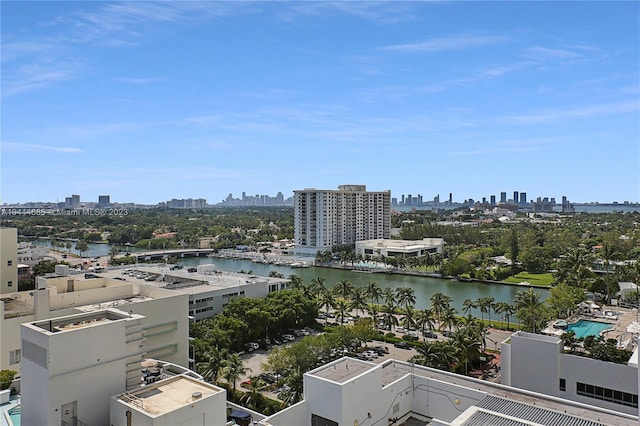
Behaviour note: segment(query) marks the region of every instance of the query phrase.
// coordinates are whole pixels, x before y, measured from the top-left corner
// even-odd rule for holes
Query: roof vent
[[[199,399],[202,397],[202,392],[194,392],[193,394],[192,392],[192,397],[194,400]]]

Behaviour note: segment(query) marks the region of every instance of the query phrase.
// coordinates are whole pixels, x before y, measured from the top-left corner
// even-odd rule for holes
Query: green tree
[[[548,312],[544,304],[540,299],[540,293],[533,292],[533,288],[529,288],[529,290],[516,292],[515,303],[516,315],[520,322],[524,326],[525,330],[535,333],[539,331],[548,320]]]
[[[10,388],[12,383],[14,379],[17,374],[17,371],[4,369],[5,370],[0,370],[0,391],[5,390]]]
[[[228,383],[233,385],[234,392],[236,388],[236,383],[237,379],[251,370],[243,365],[243,361],[238,354],[234,353],[230,353],[223,361],[221,373],[222,373],[222,376]]]
[[[573,313],[576,308],[576,305],[585,300],[586,300],[586,296],[583,290],[579,288],[570,286],[565,283],[561,283],[550,289],[551,294],[546,303],[550,306],[554,313],[554,315],[560,318],[567,318]]]
[[[366,289],[359,287],[361,288],[354,288],[351,294],[351,298],[350,309],[355,310],[357,315],[358,310],[361,310],[364,314],[364,310],[367,308],[366,295]]]

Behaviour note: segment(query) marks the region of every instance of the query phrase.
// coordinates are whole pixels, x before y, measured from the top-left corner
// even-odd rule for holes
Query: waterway
[[[310,284],[311,280],[316,277],[325,278],[327,287],[331,287],[341,280],[348,280],[356,287],[366,286],[369,282],[374,281],[382,288],[390,288],[409,287],[414,290],[416,298],[415,309],[425,309],[431,307],[430,297],[436,293],[444,293],[453,299],[451,305],[461,313],[463,301],[468,298],[472,300],[476,300],[482,297],[493,297],[496,302],[502,302],[513,303],[517,292],[528,288],[519,286],[457,281],[427,277],[393,274],[356,272],[348,270],[310,267],[306,268],[294,268],[279,265],[255,263],[248,260],[204,257],[183,258],[178,263],[185,266],[196,266],[202,264],[214,264],[220,270],[235,272],[244,271],[251,271],[257,275],[267,276],[270,271],[276,271],[281,273],[286,277],[293,274],[300,276],[306,285]],[[108,256],[112,246],[108,244],[101,244],[89,243],[87,253],[88,257]],[[536,288],[535,291],[540,294],[542,300],[546,299],[550,294],[549,290]],[[146,250],[131,247],[118,246],[122,251],[141,252]],[[39,246],[50,247],[50,242],[46,240],[39,240],[32,243]],[[479,310],[472,311],[473,315],[480,316]],[[75,253],[75,244],[72,243],[71,253]]]

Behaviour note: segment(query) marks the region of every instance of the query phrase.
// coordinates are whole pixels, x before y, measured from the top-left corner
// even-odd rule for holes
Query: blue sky
[[[1,166],[1,202],[54,201],[74,193],[92,202],[101,194],[110,194],[112,201],[154,203],[174,198],[206,198],[210,204],[221,201],[228,193],[274,194],[309,187],[331,189],[345,183],[366,184],[369,190],[391,189],[393,197],[409,193],[457,200],[524,191],[530,198],[567,196],[574,202],[640,201],[640,3],[636,2],[210,2],[1,2]]]

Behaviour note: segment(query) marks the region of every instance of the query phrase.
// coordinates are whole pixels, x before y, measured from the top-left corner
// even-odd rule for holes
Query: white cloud
[[[84,152],[78,148],[68,147],[52,146],[48,145],[32,144],[21,143],[11,142],[2,142],[1,144],[3,150],[11,151],[34,152],[56,152],[74,154]]]
[[[401,52],[434,52],[467,49],[484,45],[490,45],[509,40],[505,37],[501,36],[477,35],[470,35],[461,34],[447,37],[435,38],[416,43],[400,44],[380,47],[379,50]]]

